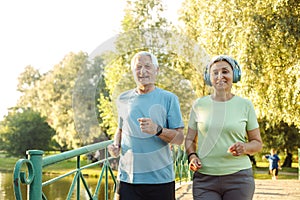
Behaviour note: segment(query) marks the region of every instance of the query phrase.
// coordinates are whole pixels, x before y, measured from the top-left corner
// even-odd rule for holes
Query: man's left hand
[[[142,132],[150,134],[154,134],[153,135],[157,133],[157,129],[158,125],[154,123],[151,119],[152,118],[138,118],[138,122],[140,123],[140,127]]]

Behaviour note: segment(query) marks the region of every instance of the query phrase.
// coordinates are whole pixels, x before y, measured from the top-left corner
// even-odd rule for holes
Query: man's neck
[[[145,94],[150,92],[154,90],[155,89],[155,85],[151,84],[152,85],[142,85],[137,87],[137,93],[140,94]]]

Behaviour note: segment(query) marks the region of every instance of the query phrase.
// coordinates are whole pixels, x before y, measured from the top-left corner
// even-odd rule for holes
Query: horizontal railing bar
[[[107,161],[114,159],[113,157],[108,157],[110,158],[100,160],[90,164],[84,165],[86,166],[81,166],[81,168],[80,166],[81,170],[91,167],[97,165],[101,163],[104,163],[106,159],[107,160],[109,160]]]
[[[114,141],[113,140],[109,140],[103,142],[89,145],[72,150],[68,151],[55,155],[48,156],[43,158],[43,163],[42,165],[43,167],[54,164],[61,161],[69,159],[74,157],[94,151],[104,149],[110,144]]]
[[[49,180],[42,183],[42,186],[46,186],[65,177],[77,172],[81,170],[80,169],[77,169],[73,170],[69,172],[54,178]]]
[[[81,171],[88,168],[101,163],[105,161],[106,159],[101,159],[103,160],[100,160],[96,162],[80,167],[80,169],[75,169],[67,173],[63,174],[59,176],[49,180],[42,183],[42,186],[46,186],[65,177],[75,173],[79,171]],[[109,159],[108,157],[107,160],[111,160],[115,158],[111,157]]]
[[[76,169],[69,172],[61,175],[52,179],[49,180],[42,183],[42,186],[46,186],[54,182],[63,178],[79,171],[81,171],[88,168],[101,163],[105,161],[106,159],[101,159],[103,160],[100,160],[96,162],[83,166],[82,165],[80,169]],[[115,158],[111,157],[109,159],[108,157],[107,160],[111,160]]]

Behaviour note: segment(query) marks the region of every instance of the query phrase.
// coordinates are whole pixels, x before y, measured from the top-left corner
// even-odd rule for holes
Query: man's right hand
[[[119,157],[121,148],[120,149],[120,145],[112,144],[107,146],[108,150],[108,151],[112,157],[116,158]]]

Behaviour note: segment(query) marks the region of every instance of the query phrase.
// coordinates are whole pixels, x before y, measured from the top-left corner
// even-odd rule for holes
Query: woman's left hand
[[[191,162],[190,160],[189,166],[190,170],[194,171],[195,172],[201,168],[202,166],[200,159],[196,156],[192,157],[191,158]]]
[[[245,143],[240,142],[236,142],[236,143],[232,145],[228,148],[227,152],[231,153],[234,156],[239,156],[245,154],[246,154],[246,150]]]

